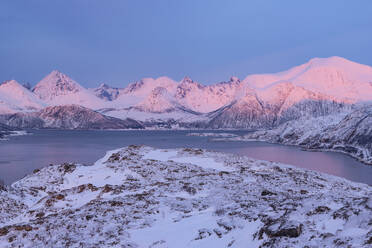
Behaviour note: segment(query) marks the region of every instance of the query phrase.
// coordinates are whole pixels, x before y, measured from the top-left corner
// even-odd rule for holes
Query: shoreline
[[[362,159],[352,154],[341,150],[331,149],[314,148],[310,148],[297,144],[290,144],[278,142],[268,141],[270,140],[256,139],[245,139],[247,140],[242,139],[240,140],[232,138],[219,138],[217,139],[211,139],[217,141],[222,141],[237,142],[235,141],[244,142],[264,142],[264,143],[280,145],[292,147],[300,148],[305,151],[310,152],[331,152],[343,154],[348,156],[368,166],[372,166],[372,162],[369,162]]]

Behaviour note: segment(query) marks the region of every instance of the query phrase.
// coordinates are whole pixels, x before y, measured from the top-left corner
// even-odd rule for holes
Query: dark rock
[[[0,236],[4,236],[8,234],[9,232],[8,228],[6,227],[2,227],[4,228],[0,228]]]
[[[278,195],[276,193],[266,190],[264,190],[261,192],[261,196],[265,196]]]
[[[303,226],[304,225],[296,222],[293,222],[277,221],[268,226],[264,225],[266,226],[260,231],[265,233],[270,237],[284,237],[295,238],[300,236],[302,232]]]
[[[63,169],[64,173],[71,173],[76,169],[76,165],[74,164],[65,163],[61,165]]]

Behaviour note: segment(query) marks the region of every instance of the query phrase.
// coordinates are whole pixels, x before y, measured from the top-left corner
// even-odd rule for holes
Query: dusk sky
[[[352,1],[341,0],[327,1],[261,1],[212,1],[196,0],[174,1],[155,0],[151,1],[77,0],[49,1],[21,0],[1,0],[0,5],[0,29],[1,33],[0,46],[0,81],[15,79],[22,83],[29,82],[34,85],[52,70],[57,69],[68,75],[86,87],[94,87],[103,82],[119,87],[124,87],[130,82],[146,77],[168,76],[179,81],[186,75],[199,82],[207,84],[228,80],[232,75],[242,78],[253,73],[277,72],[305,62],[313,57],[327,57],[336,55],[364,64],[372,65],[372,0]]]

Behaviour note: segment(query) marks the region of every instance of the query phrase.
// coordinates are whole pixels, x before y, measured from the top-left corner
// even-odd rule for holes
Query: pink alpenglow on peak
[[[355,102],[372,100],[372,67],[356,63],[340,57],[321,58],[315,58],[304,64],[293,68],[286,71],[272,74],[252,75],[245,78],[243,82],[254,88],[259,89],[269,87],[282,82],[290,82],[295,85],[300,86],[308,90],[337,98]]]
[[[64,74],[56,70],[54,70],[48,75],[44,78],[34,87],[33,92],[41,99],[51,106],[55,106],[69,104],[75,104],[94,109],[102,108],[106,105],[103,100],[97,97],[88,90],[83,87],[78,83]]]
[[[0,84],[0,113],[11,113],[24,111],[28,112],[38,110],[46,106],[43,102],[39,99],[30,91],[14,80],[10,80],[4,82]]]
[[[0,114],[38,110],[47,106],[55,106],[71,104],[81,105],[109,116],[124,118],[128,117],[143,121],[164,120],[166,115],[167,120],[182,119],[218,118],[222,116],[228,116],[225,118],[243,118],[239,123],[249,122],[260,114],[265,115],[279,115],[292,107],[308,101],[320,101],[332,103],[349,104],[368,101],[372,101],[372,67],[356,63],[340,57],[332,57],[328,58],[314,58],[306,63],[278,73],[249,75],[242,81],[233,76],[229,81],[208,85],[204,85],[186,76],[178,82],[168,77],[146,78],[130,84],[124,88],[115,88],[102,83],[98,88],[87,89],[66,75],[56,70],[52,72],[44,78],[30,91],[15,81],[11,81],[0,85]],[[267,123],[272,120],[268,116]],[[224,119],[224,123],[230,122]]]

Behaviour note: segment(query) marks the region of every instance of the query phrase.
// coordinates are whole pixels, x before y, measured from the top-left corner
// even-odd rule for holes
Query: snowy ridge
[[[253,88],[263,88],[271,86],[281,82],[291,82],[296,85],[301,86],[311,91],[334,96],[340,98],[344,98],[356,101],[366,100],[370,100],[371,98],[370,94],[372,90],[371,80],[372,76],[372,67],[356,63],[340,57],[334,56],[335,57],[323,58],[315,58],[306,63],[283,72],[273,74],[251,75],[242,80]]]
[[[363,102],[372,101],[372,67],[360,64],[339,57],[315,58],[306,63],[283,72],[271,74],[251,75],[241,81],[233,76],[229,81],[206,86],[194,81],[188,77],[183,78],[179,83],[167,77],[151,78],[146,78],[130,84],[125,88],[114,88],[102,83],[98,88],[88,90],[66,75],[58,71],[53,71],[38,83],[31,92],[14,81],[0,85],[0,114],[5,114],[30,111],[36,111],[47,106],[57,106],[71,104],[81,105],[108,116],[125,119],[130,118],[143,122],[151,126],[175,126],[209,128],[271,128],[287,121],[297,119],[302,116],[320,116],[335,113],[351,105]]]
[[[54,165],[40,169],[0,191],[0,247],[95,247],[280,247],[340,247],[344,246],[367,247],[371,244],[372,188],[366,185],[355,183],[339,178],[282,164],[261,161],[239,156],[189,148],[183,149],[161,150],[148,147],[131,146],[109,152],[92,166],[70,164]]]
[[[0,84],[0,113],[9,113],[20,112],[24,111],[25,112],[34,111],[42,108],[47,105],[37,98],[34,94],[14,80],[9,80],[11,81],[6,81]]]

